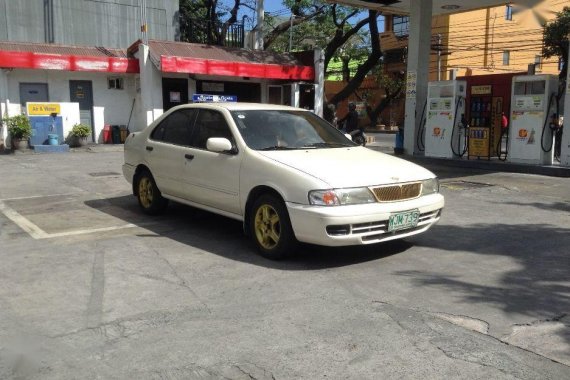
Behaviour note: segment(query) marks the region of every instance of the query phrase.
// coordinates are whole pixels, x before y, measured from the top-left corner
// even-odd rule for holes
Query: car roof
[[[213,102],[211,103],[192,103],[181,105],[176,107],[177,109],[184,108],[194,108],[198,107],[203,108],[211,108],[218,109],[222,108],[230,111],[251,110],[285,110],[306,111],[308,110],[288,106],[269,104],[256,103],[236,102]]]

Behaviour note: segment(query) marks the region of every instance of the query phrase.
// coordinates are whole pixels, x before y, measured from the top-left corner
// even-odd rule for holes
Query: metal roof
[[[241,49],[218,46],[179,42],[150,40],[149,43],[151,58],[153,62],[160,62],[160,56],[172,56],[208,60],[231,62],[252,63],[285,65],[292,66],[304,64],[294,56],[287,53],[277,53],[266,51]]]
[[[7,51],[22,52],[26,52],[46,54],[71,55],[78,56],[101,57],[106,57],[127,58],[127,54],[126,49],[109,49],[102,47],[95,47],[59,45],[52,44],[32,43],[20,42],[0,41],[0,50]]]

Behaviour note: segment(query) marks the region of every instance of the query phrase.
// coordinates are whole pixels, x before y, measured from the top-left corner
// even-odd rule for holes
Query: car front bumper
[[[302,242],[327,246],[341,246],[370,244],[407,237],[424,232],[439,220],[444,204],[444,197],[440,194],[434,194],[407,201],[356,205],[334,206],[330,207],[322,206],[302,205],[290,202],[286,202],[294,233],[297,239]],[[418,209],[420,213],[419,221],[416,227],[388,232],[388,221],[391,214]]]

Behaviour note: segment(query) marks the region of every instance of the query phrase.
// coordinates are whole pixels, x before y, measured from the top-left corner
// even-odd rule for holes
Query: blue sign
[[[237,96],[233,95],[222,95],[200,94],[193,94],[192,99],[192,101],[196,103],[219,102],[237,102]]]

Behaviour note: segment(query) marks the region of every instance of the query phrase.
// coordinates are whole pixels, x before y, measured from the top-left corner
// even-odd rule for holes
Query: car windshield
[[[249,147],[256,150],[279,150],[332,148],[356,146],[341,132],[324,120],[310,112],[290,110],[244,110],[230,112],[244,140]]]

